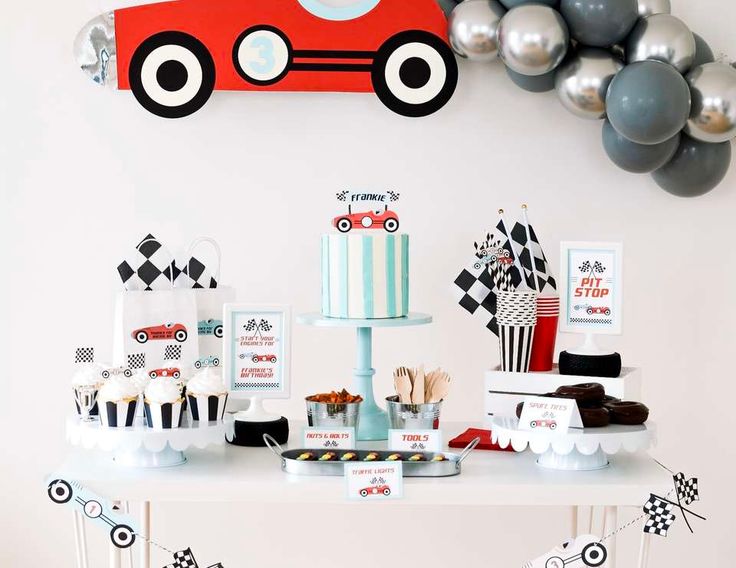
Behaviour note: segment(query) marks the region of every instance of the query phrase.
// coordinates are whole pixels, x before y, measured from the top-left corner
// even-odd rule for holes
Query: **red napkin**
[[[497,444],[491,443],[491,431],[489,430],[470,428],[463,433],[451,440],[448,444],[450,448],[465,448],[475,437],[480,437],[481,441],[475,449],[482,450],[509,451],[514,451],[510,444],[507,448],[502,448]]]

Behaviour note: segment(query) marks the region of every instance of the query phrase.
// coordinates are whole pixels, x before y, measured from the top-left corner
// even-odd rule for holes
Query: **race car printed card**
[[[584,428],[577,403],[574,399],[569,399],[542,397],[525,397],[523,408],[519,421],[519,430],[546,432],[552,434],[566,434],[569,428]]]
[[[403,471],[401,462],[375,462],[370,464],[362,463],[346,463],[344,473],[347,496],[348,500],[363,501],[368,501],[392,499],[399,499],[403,497]]]
[[[289,398],[290,332],[291,317],[289,307],[281,305],[267,306],[259,306],[240,304],[226,304],[224,310],[224,330],[225,336],[224,375],[227,387],[231,395],[237,398],[250,398],[258,394],[267,394],[267,398]]]
[[[564,288],[561,294],[561,331],[601,334],[620,334],[622,327],[622,249],[622,243],[584,242],[561,242],[561,278]]]

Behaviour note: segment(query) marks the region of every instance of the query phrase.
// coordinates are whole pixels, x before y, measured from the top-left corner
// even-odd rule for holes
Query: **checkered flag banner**
[[[145,368],[145,353],[136,353],[132,354],[128,354],[127,359],[127,368],[132,370],[136,370]]]
[[[494,289],[494,283],[492,275],[486,266],[473,262],[464,268],[455,280],[453,288],[454,296],[461,307],[475,317],[480,319],[484,326],[498,336],[498,323],[496,319],[497,299]]]
[[[511,231],[511,239],[514,245],[513,249],[518,253],[519,261],[523,270],[526,283],[530,288],[542,293],[547,287],[556,292],[557,286],[556,280],[552,275],[546,257],[532,226],[528,226],[528,235],[526,226],[517,221]]]
[[[180,360],[182,348],[181,345],[166,345],[164,353],[164,360],[172,361],[176,361]]]
[[[176,552],[174,554],[174,563],[166,566],[165,568],[199,568],[197,563],[190,548],[185,549],[187,550]]]
[[[666,537],[668,530],[676,520],[676,516],[671,512],[675,504],[668,502],[651,493],[649,500],[644,504],[643,509],[648,516],[648,518],[645,522],[643,530],[646,533]]]
[[[94,363],[94,347],[80,347],[75,349],[75,363]]]
[[[698,489],[698,479],[694,478],[686,479],[685,475],[681,472],[674,475],[673,478],[679,502],[680,501],[686,505],[690,505],[694,501],[699,501],[700,499]]]

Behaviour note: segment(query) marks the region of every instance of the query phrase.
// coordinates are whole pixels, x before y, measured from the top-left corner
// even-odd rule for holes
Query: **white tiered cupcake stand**
[[[386,412],[377,406],[375,399],[372,379],[375,373],[372,364],[372,328],[404,327],[428,324],[432,322],[432,315],[418,313],[409,313],[406,317],[379,319],[345,319],[325,317],[318,313],[310,313],[297,316],[297,322],[302,324],[321,327],[357,328],[357,363],[353,373],[355,391],[363,397],[358,425],[357,439],[362,441],[379,440],[386,440],[388,436],[388,418]]]
[[[506,449],[509,445],[517,452],[523,451],[528,447],[534,453],[539,455],[537,462],[540,466],[552,469],[574,471],[584,471],[604,468],[609,465],[608,455],[613,455],[623,450],[629,452],[645,451],[656,445],[656,432],[654,424],[650,422],[639,426],[611,425],[603,428],[569,429],[567,433],[554,433],[544,430],[520,430],[518,418],[512,417],[493,417],[492,422],[492,441]]]
[[[95,449],[111,453],[113,461],[124,466],[150,468],[176,466],[186,462],[184,451],[191,447],[202,449],[211,445],[224,445],[226,436],[232,438],[232,420],[202,423],[189,421],[189,416],[184,415],[181,428],[158,430],[147,427],[142,417],[137,417],[133,427],[127,428],[115,428],[103,427],[98,420],[85,422],[75,415],[68,418],[66,424],[66,436],[69,444],[87,449]]]

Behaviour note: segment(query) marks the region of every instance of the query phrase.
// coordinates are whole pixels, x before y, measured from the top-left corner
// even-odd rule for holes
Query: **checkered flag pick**
[[[127,359],[127,368],[132,370],[136,370],[145,368],[145,353],[137,353],[133,354],[128,354]]]
[[[94,347],[78,347],[75,352],[75,363],[79,364],[82,363],[94,363]]]
[[[497,299],[494,290],[493,278],[487,267],[482,265],[478,268],[479,264],[474,262],[464,268],[455,280],[453,289],[455,297],[461,307],[474,316],[480,319],[484,326],[498,336],[498,324],[496,320],[496,313]]]
[[[181,345],[166,345],[164,353],[164,360],[171,361],[177,361],[181,359],[181,355],[182,347]]]
[[[645,522],[643,530],[645,533],[654,534],[665,537],[667,536],[667,532],[677,518],[671,512],[675,505],[662,499],[651,493],[649,500],[644,504],[643,509],[649,518]]]
[[[166,566],[165,568],[199,568],[197,563],[190,548],[185,549],[187,550],[176,552],[174,554],[174,563]]]
[[[697,478],[686,479],[685,475],[681,472],[673,476],[678,499],[680,501],[686,505],[690,505],[694,501],[699,501],[698,482]]]

